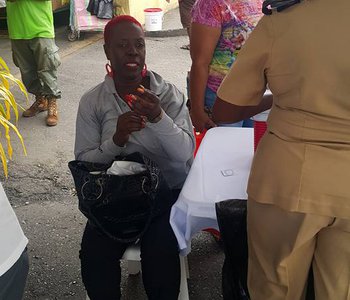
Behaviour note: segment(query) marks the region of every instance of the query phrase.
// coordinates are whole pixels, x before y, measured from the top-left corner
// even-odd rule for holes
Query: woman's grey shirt
[[[80,101],[76,122],[75,159],[84,161],[106,163],[111,163],[117,155],[124,155],[136,152],[140,152],[157,162],[171,188],[181,188],[192,163],[195,144],[192,125],[184,96],[175,86],[163,80],[160,75],[150,71],[146,74],[150,77],[150,89],[159,97],[161,106],[163,110],[163,118],[157,123],[147,122],[145,128],[140,131],[131,133],[128,143],[123,147],[117,146],[112,139],[116,129],[118,117],[131,110],[128,106],[118,95],[112,78],[106,76],[104,81],[91,90],[84,94]]]

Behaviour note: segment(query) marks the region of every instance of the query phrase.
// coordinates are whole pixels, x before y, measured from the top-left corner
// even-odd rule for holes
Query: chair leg
[[[181,274],[180,291],[178,300],[189,300],[189,296],[188,287],[187,278],[189,278],[188,265],[187,261],[187,257],[180,256],[180,262]]]
[[[186,277],[188,280],[190,277],[188,262],[187,256],[186,256],[184,257],[183,257],[185,265]]]
[[[140,273],[141,269],[141,265],[140,261],[135,261],[129,260],[127,261],[128,265],[128,274],[131,275],[138,275],[136,274]]]
[[[141,265],[140,260],[141,262],[140,251],[140,247],[137,245],[131,245],[133,246],[129,246],[125,252],[122,259],[127,261],[128,267],[128,274],[131,275],[135,275],[141,272]]]

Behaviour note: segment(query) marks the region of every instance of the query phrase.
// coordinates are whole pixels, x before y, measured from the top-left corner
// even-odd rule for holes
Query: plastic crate
[[[205,134],[207,130],[206,130],[202,132],[196,132],[194,129],[195,141],[195,145],[196,143],[195,147],[194,156],[195,156],[198,150],[202,140],[203,139]]]
[[[256,151],[258,145],[262,137],[265,133],[267,128],[267,124],[266,121],[254,121],[254,151]]]

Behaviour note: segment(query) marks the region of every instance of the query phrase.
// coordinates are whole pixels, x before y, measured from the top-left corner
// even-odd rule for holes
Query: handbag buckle
[[[98,195],[95,199],[96,200],[97,200],[102,197],[103,191],[103,179],[101,178],[99,178],[95,180],[96,185],[100,188],[100,191]],[[87,184],[91,182],[88,177],[82,186],[81,190],[81,194],[84,200],[90,200],[85,196],[84,191],[84,190]]]
[[[150,182],[151,180],[151,185],[148,191],[146,189],[146,184],[150,183],[149,182],[149,178],[147,177],[145,177],[143,178],[141,186],[143,193],[148,194],[157,190],[159,183],[159,176],[155,173],[150,173],[151,177]]]

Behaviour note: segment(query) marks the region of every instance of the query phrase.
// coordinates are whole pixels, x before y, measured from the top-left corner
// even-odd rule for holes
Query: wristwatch
[[[162,119],[163,115],[163,111],[162,108],[160,114],[151,120],[147,120],[151,123],[156,123],[160,121]]]

